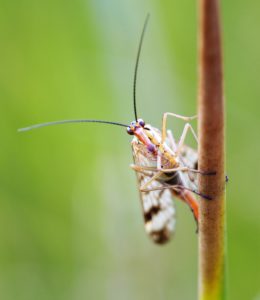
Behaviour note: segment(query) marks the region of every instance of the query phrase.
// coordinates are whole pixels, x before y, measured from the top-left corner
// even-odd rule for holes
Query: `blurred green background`
[[[135,175],[128,166],[132,161],[130,138],[123,128],[94,124],[71,124],[17,134],[17,128],[41,122],[75,118],[95,118],[128,123],[133,120],[132,93],[133,72],[139,38],[146,14],[150,11],[151,17],[142,52],[138,84],[138,110],[140,116],[157,127],[161,126],[162,112],[169,111],[192,116],[196,111],[197,68],[196,15],[196,1],[139,1],[135,0],[35,1],[30,0],[12,1],[2,0],[0,6],[0,95],[1,99],[0,122],[1,133],[0,168],[0,298],[4,300],[65,299],[197,299],[197,239],[194,221],[187,207],[178,202],[178,224],[174,241],[163,247],[156,246],[146,237],[143,227]],[[259,37],[260,19],[260,3],[256,1],[247,2],[240,0],[235,3],[222,1],[222,14],[224,34],[225,84],[227,104],[227,171],[230,179],[227,188],[228,252],[228,281],[229,299],[260,299],[260,204],[258,187],[260,175],[259,153],[260,149],[259,129],[260,121],[260,41]],[[183,124],[177,121],[170,121],[169,125],[178,136]]]

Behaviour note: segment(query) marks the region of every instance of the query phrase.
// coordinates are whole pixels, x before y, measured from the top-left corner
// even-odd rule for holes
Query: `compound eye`
[[[132,127],[127,127],[127,133],[130,135],[134,135],[134,133],[132,129],[130,128]]]
[[[141,127],[144,127],[145,126],[145,122],[141,119],[138,119],[138,122]]]

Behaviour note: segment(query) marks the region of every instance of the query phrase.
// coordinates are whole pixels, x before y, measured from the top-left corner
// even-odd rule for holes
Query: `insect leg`
[[[163,173],[171,173],[177,171],[187,171],[191,170],[187,167],[181,167],[170,169],[164,169],[153,167],[146,166],[142,166],[131,164],[130,167],[135,170],[135,171],[140,172],[143,170],[145,170],[155,172],[159,172],[159,171]],[[199,172],[196,170],[195,170],[195,171]]]
[[[157,159],[157,169],[160,170],[161,168],[161,154],[162,153],[158,152]]]
[[[133,164],[131,164],[130,167],[135,171],[139,173],[141,173],[146,176],[151,177],[153,176],[153,173],[152,172],[157,172],[158,170],[156,168],[152,167],[145,166],[141,166]],[[150,171],[150,172],[146,172],[146,171]]]
[[[160,142],[164,143],[166,138],[166,127],[167,129],[166,125],[167,117],[170,116],[177,117],[175,118],[181,119],[187,122],[193,120],[197,118],[197,116],[195,116],[189,117],[176,114],[168,112],[167,112],[163,114],[162,131],[162,141]]]
[[[177,149],[177,145],[171,130],[167,130],[167,134],[170,144],[170,145],[172,148],[175,153]]]
[[[156,168],[145,166],[140,166],[132,164],[129,166],[134,170],[139,173],[141,173],[149,177],[151,177],[144,185],[140,187],[140,191],[144,191],[142,190],[145,189],[155,180],[162,175],[162,172],[158,172]],[[154,172],[157,172],[154,175],[150,173],[144,171],[146,171],[146,170]]]
[[[185,139],[189,130],[190,130],[193,136],[197,143],[198,143],[198,138],[195,132],[195,131],[192,126],[189,123],[185,124],[185,125],[179,141],[178,144],[177,149],[175,153],[177,157],[180,155],[181,149],[183,147]],[[216,175],[216,172],[212,171],[208,172],[198,171],[200,170],[189,169],[189,171],[196,173],[198,173],[204,175]]]
[[[197,143],[198,143],[198,138],[192,126],[189,123],[185,124],[185,125],[179,141],[178,144],[176,152],[176,156],[178,156],[180,153],[181,149],[183,145],[188,132],[190,130]]]
[[[181,185],[166,185],[164,186],[157,187],[151,188],[147,188],[140,190],[143,192],[148,192],[156,190],[162,190],[166,189],[175,190],[177,192],[179,192],[185,190],[189,191],[207,200],[212,200],[212,197],[202,194],[195,190]]]
[[[140,191],[142,191],[146,190],[147,186],[148,186],[155,180],[162,175],[162,172],[158,172],[152,176],[147,182],[140,187]]]
[[[190,172],[197,173],[203,175],[216,175],[216,172],[205,172],[195,169],[194,169],[187,167],[177,167],[179,168],[165,169],[160,169],[156,171],[160,171],[164,173],[170,173],[178,171],[186,172]]]
[[[172,173],[177,171],[188,172],[186,171],[197,173],[204,175],[215,175],[215,173],[213,172],[202,172],[196,169],[194,169],[187,167],[180,167],[169,169],[164,169],[152,167],[144,166],[140,166],[132,164],[132,165],[129,166],[134,170],[138,172],[140,172],[144,173],[143,171],[145,170],[153,172],[159,172],[159,171],[163,173]],[[147,171],[145,174],[146,175],[148,175]]]

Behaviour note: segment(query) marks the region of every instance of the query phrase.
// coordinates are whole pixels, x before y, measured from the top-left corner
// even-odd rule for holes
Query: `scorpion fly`
[[[54,125],[69,123],[79,123],[83,122],[92,123],[101,123],[125,127],[128,134],[134,136],[131,143],[134,162],[130,167],[136,172],[145,226],[145,230],[154,242],[158,244],[164,244],[169,240],[175,229],[175,210],[173,198],[178,198],[187,204],[193,213],[196,222],[198,222],[198,203],[194,195],[195,194],[205,197],[197,192],[197,173],[202,173],[197,170],[198,158],[196,150],[189,147],[184,143],[187,134],[190,130],[197,142],[196,133],[188,122],[197,117],[187,117],[168,112],[163,114],[162,130],[161,131],[147,124],[137,116],[136,99],[136,86],[139,61],[144,35],[149,18],[149,13],[146,18],[140,38],[134,72],[133,97],[134,110],[135,120],[128,125],[123,123],[92,119],[63,120],[33,125],[28,127],[19,129],[18,131],[26,131],[37,128]],[[166,129],[166,122],[168,116],[179,118],[186,122],[179,141],[175,142],[172,132]]]

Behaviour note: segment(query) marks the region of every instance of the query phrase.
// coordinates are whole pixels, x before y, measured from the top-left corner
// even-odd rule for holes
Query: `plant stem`
[[[199,136],[199,169],[206,172],[216,172],[216,175],[199,177],[199,191],[203,194],[210,196],[213,200],[200,199],[199,241],[199,300],[217,300],[224,298],[224,245],[225,241],[224,237],[225,219],[225,176],[224,165],[225,161],[224,156],[224,107],[223,84],[222,58],[221,47],[221,35],[219,11],[219,0],[199,0],[199,31],[198,35],[199,41],[199,85],[198,98],[199,106],[198,110],[199,120],[198,128]]]

